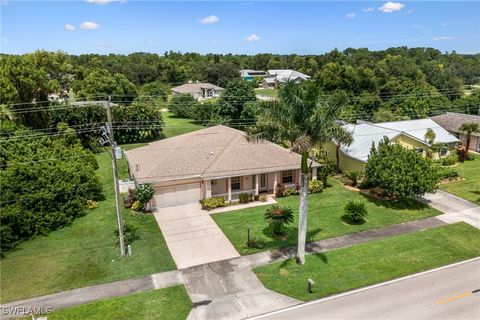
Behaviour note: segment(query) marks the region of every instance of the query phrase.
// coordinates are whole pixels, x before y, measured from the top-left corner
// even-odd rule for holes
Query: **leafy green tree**
[[[173,97],[168,106],[168,109],[174,116],[182,118],[187,118],[191,117],[195,118],[195,114],[194,114],[197,110],[201,108],[200,104],[194,97],[189,94],[182,94]]]
[[[471,135],[475,133],[480,133],[480,125],[479,123],[471,122],[465,122],[467,123],[462,123],[462,124],[459,129],[461,132],[465,133],[466,137],[466,149],[468,153],[470,149],[471,138]]]
[[[252,84],[248,82],[241,79],[237,79],[228,83],[225,90],[221,96],[219,100],[219,115],[226,118],[233,119],[240,119],[241,115],[246,103],[256,101],[256,95]]]
[[[425,158],[413,150],[406,149],[399,144],[390,142],[386,136],[379,144],[377,149],[373,144],[365,170],[366,178],[369,183],[375,186],[382,188],[391,197],[396,199],[411,198],[434,192],[438,187],[440,176],[437,168],[431,159]]]
[[[123,74],[117,73],[112,75],[105,69],[92,69],[83,80],[76,84],[76,95],[81,98],[86,98],[89,100],[107,100],[109,95],[113,98],[111,99],[116,102],[121,101],[133,101],[137,94],[135,85],[128,80]]]
[[[222,63],[215,63],[211,65],[207,66],[203,72],[203,79],[207,82],[214,84],[218,86],[223,87],[227,86],[230,81],[234,80],[239,78],[239,68],[234,64],[230,62],[224,62]]]
[[[35,235],[47,234],[51,231],[69,224],[76,218],[85,214],[87,200],[97,200],[101,198],[101,186],[95,173],[96,162],[89,151],[84,149],[78,142],[74,143],[70,137],[66,139],[62,136],[24,139],[24,135],[34,133],[23,127],[18,126],[3,120],[0,129],[2,136],[9,138],[0,144],[0,208],[0,229],[2,241],[1,246],[2,252],[12,249],[18,243]]]
[[[159,81],[156,81],[145,84],[138,89],[138,95],[137,99],[143,101],[164,102],[168,101],[169,90],[167,86],[163,83]]]
[[[307,199],[309,180],[309,154],[314,146],[323,144],[331,139],[331,132],[335,124],[335,115],[339,108],[338,104],[334,101],[325,100],[318,87],[313,83],[296,84],[288,81],[282,88],[279,94],[279,99],[270,103],[270,105],[260,117],[256,125],[248,131],[251,139],[267,139],[289,145],[293,150],[301,155],[300,203],[299,208],[299,224],[297,262],[304,265],[305,261],[306,222],[308,207]]]

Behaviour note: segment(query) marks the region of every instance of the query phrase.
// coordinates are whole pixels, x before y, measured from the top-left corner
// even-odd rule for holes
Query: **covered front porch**
[[[294,170],[288,170],[272,172],[267,172],[258,174],[238,176],[207,180],[204,181],[203,186],[204,199],[212,197],[223,197],[228,202],[234,202],[239,201],[239,194],[246,193],[255,196],[266,194],[274,194],[278,184],[284,184],[287,189],[294,189],[297,183],[300,179],[300,172],[299,168]],[[317,168],[312,168],[312,177],[317,177]]]

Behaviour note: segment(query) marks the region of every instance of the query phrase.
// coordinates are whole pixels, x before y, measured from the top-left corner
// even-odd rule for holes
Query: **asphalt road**
[[[369,289],[328,298],[258,317],[263,320],[270,319],[369,319],[480,319],[480,292],[471,292],[480,289],[480,259],[470,262],[419,275]]]

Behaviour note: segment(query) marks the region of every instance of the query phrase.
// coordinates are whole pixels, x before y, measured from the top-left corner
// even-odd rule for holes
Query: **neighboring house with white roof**
[[[300,177],[301,155],[268,141],[248,141],[246,134],[241,131],[220,125],[150,143],[146,146],[124,152],[129,165],[129,172],[136,184],[151,183],[156,191],[151,205],[156,208],[189,203],[195,203],[202,199],[218,196],[222,196],[228,201],[237,201],[240,193],[247,193],[257,195],[261,193],[273,193],[279,183],[283,183],[288,188],[294,188]],[[319,164],[311,161],[312,176],[316,177]]]
[[[368,159],[372,145],[378,146],[378,143],[385,137],[392,141],[396,142],[409,149],[414,149],[425,157],[427,151],[430,146],[424,136],[428,129],[432,129],[436,136],[434,143],[444,144],[444,147],[440,150],[439,154],[433,154],[434,157],[443,157],[454,151],[459,140],[454,136],[430,119],[419,119],[417,120],[411,120],[391,122],[374,123],[368,122],[360,122],[356,124],[346,124],[342,126],[352,133],[354,141],[350,146],[341,145],[340,150],[340,159],[339,163],[341,171],[364,171],[364,166]],[[331,159],[336,160],[336,152],[334,143],[328,143],[325,147]]]
[[[431,119],[437,123],[445,129],[454,135],[465,145],[466,143],[466,137],[465,133],[461,132],[459,129],[463,123],[478,123],[480,126],[480,116],[471,115],[456,113],[448,112],[445,114],[431,117]],[[480,152],[480,133],[472,133],[471,136],[470,146],[470,150]]]
[[[215,85],[208,83],[188,83],[172,88],[171,90],[174,96],[184,94],[188,94],[192,95],[195,99],[200,100],[212,98],[219,97],[220,95],[225,89]]]
[[[273,70],[268,70],[264,79],[263,78],[262,86],[265,88],[270,88],[275,87],[279,84],[289,81],[299,82],[303,81],[308,80],[312,77],[297,71],[289,69],[275,69]]]
[[[258,81],[262,81],[263,79],[267,74],[265,71],[258,70],[244,69],[245,70],[240,70],[240,76],[243,80],[250,81],[256,80]]]

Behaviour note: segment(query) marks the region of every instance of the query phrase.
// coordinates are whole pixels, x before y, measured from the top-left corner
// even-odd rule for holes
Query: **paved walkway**
[[[228,259],[240,256],[228,239],[206,211],[202,210],[199,204],[190,204],[158,209],[154,212],[155,218],[159,225],[170,252],[176,264],[178,269],[182,269],[211,262]]]
[[[214,209],[207,212],[211,215],[218,213],[234,211],[240,210],[242,209],[255,207],[269,205],[276,204],[277,202],[272,196],[268,196],[266,201],[265,202],[259,201],[251,202],[244,204],[236,204]]]
[[[447,223],[454,223],[462,221],[467,223],[477,228],[480,228],[480,206],[456,196],[441,190],[439,190],[433,194],[428,194],[421,198],[419,200],[444,213],[443,215],[437,216],[437,218]]]
[[[432,228],[447,224],[435,217],[431,217],[422,219],[364,231],[307,243],[306,246],[306,254],[319,253],[363,243],[370,241],[383,239],[393,236]],[[262,252],[255,254],[244,256],[249,262],[252,268],[278,261],[284,260],[295,257],[297,248],[296,246],[292,246],[275,250]]]
[[[134,293],[148,291],[167,287],[183,283],[183,279],[180,271],[175,270],[166,272],[154,274],[143,277],[118,281],[110,283],[70,290],[44,296],[8,303],[1,305],[0,315],[6,315],[3,310],[9,310],[9,307],[18,307],[22,308],[39,307],[49,307],[55,310],[72,306],[89,303],[98,300],[117,297]]]

